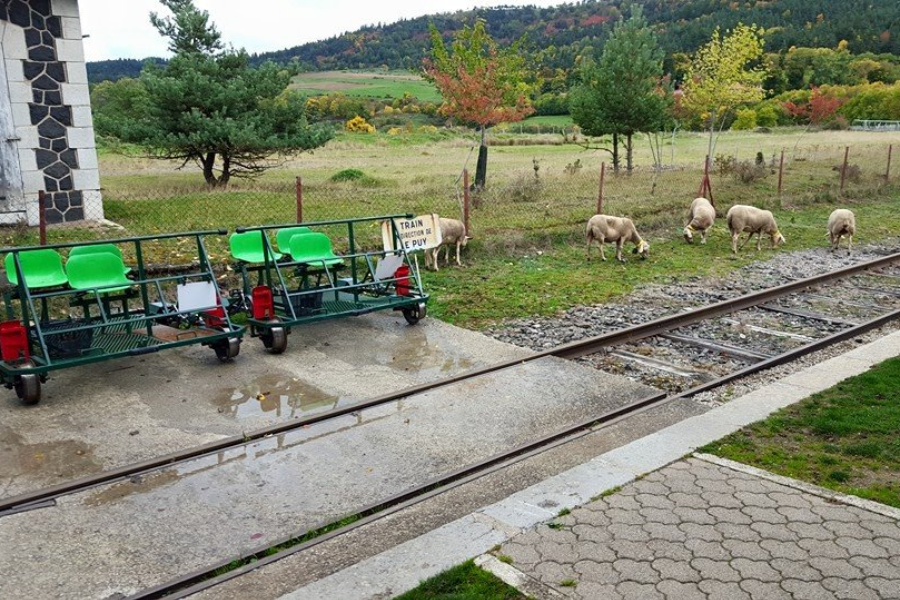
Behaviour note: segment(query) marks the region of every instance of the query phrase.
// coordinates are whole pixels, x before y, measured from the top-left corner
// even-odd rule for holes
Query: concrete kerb
[[[515,531],[524,531],[555,516],[563,509],[572,509],[609,490],[624,485],[693,453],[695,449],[731,433],[776,411],[832,386],[845,378],[862,373],[881,361],[900,355],[900,332],[896,332],[841,356],[830,359],[733,400],[725,405],[676,424],[599,456],[588,462],[514,494],[479,511],[281,597],[287,599],[338,597],[350,599],[387,598],[412,588],[420,581],[487,551],[495,544],[507,541]],[[824,490],[749,467],[743,467],[745,472],[869,510],[873,503]],[[487,526],[492,520],[497,522],[493,528]],[[453,532],[457,532],[459,539],[452,540]],[[738,464],[728,461],[728,469]],[[702,460],[712,460],[706,455],[701,455]],[[896,517],[894,508],[888,516]],[[877,512],[886,515],[882,506]],[[483,558],[483,564],[493,564]],[[477,524],[478,532],[472,529]]]

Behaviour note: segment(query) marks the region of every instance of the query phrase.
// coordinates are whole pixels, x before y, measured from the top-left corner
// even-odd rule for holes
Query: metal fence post
[[[889,182],[890,170],[891,166],[892,150],[892,144],[890,144],[888,149],[887,164],[885,176],[885,183]]]
[[[296,223],[303,223],[303,207],[302,184],[302,180],[300,176],[296,176]]]
[[[470,217],[470,200],[469,177],[468,169],[463,169],[463,219],[467,237],[471,236]]]
[[[840,192],[843,192],[845,187],[846,173],[848,164],[849,150],[849,145],[845,149],[844,160],[841,169],[841,173]]]
[[[47,245],[46,226],[46,193],[41,189],[38,193],[39,207],[39,242],[41,246]]]
[[[783,190],[783,183],[784,161],[784,149],[782,149],[780,157],[779,169],[778,182],[778,192],[779,198],[782,194]]]
[[[603,214],[603,198],[604,192],[605,170],[605,162],[601,162],[601,168],[599,184],[599,188],[597,206],[597,210],[596,214]]]

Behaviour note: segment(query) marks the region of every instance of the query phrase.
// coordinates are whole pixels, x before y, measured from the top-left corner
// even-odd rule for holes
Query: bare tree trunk
[[[626,141],[625,145],[626,149],[626,170],[629,175],[633,172],[633,143],[632,134],[629,132],[626,136]]]
[[[488,149],[486,143],[486,131],[483,126],[481,129],[481,141],[477,160],[475,180],[474,184],[475,188],[481,190],[485,188],[486,184],[486,173],[487,167]]]
[[[709,157],[709,161],[713,159],[714,144],[715,130],[716,116],[716,112],[717,111],[713,110],[710,115],[710,125],[707,156]]]
[[[620,169],[619,146],[618,134],[614,132],[612,137],[613,143],[612,158],[614,174],[615,172],[617,175]]]
[[[226,155],[223,155],[223,160],[222,173],[219,179],[219,186],[223,187],[227,187],[229,183],[231,175],[230,160],[230,156]]]
[[[216,187],[217,181],[214,172],[214,167],[216,154],[213,152],[208,152],[201,159],[202,169],[203,167],[203,173],[206,183],[211,187]]]

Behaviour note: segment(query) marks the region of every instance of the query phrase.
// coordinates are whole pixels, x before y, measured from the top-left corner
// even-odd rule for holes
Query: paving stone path
[[[692,458],[671,465],[553,521],[554,526],[543,525],[510,539],[497,554],[511,557],[515,568],[568,596],[589,599],[778,599],[900,599],[900,520],[829,500],[745,473]]]

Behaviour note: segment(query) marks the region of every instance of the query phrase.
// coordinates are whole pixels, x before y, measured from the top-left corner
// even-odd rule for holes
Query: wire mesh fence
[[[341,181],[304,181],[292,174],[270,182],[239,182],[224,189],[166,184],[165,176],[156,176],[151,185],[104,188],[102,214],[85,211],[85,221],[47,226],[48,243],[103,239],[181,231],[219,229],[407,213],[415,214],[432,213],[462,219],[468,205],[470,234],[485,240],[524,236],[550,236],[581,239],[583,225],[602,202],[602,212],[630,217],[649,235],[665,229],[683,227],[688,204],[699,193],[705,165],[668,166],[662,169],[640,167],[630,172],[613,173],[607,164],[603,178],[599,157],[596,162],[578,161],[561,170],[541,172],[540,167],[490,173],[489,187],[479,192],[466,192],[462,176],[453,188],[429,178],[413,177],[402,185],[375,178]],[[780,154],[719,154],[708,163],[713,198],[720,211],[734,203],[747,203],[770,209],[790,209],[817,203],[849,203],[899,189],[890,170],[891,145],[841,148],[812,146],[788,151],[784,160]],[[37,245],[39,231],[20,225],[0,228],[3,246]],[[382,243],[377,223],[359,232],[359,243],[373,247]],[[213,260],[227,257],[227,237],[219,236],[209,242]],[[154,257],[163,262],[179,250],[171,248]],[[336,250],[341,251],[341,239],[335,239]]]

